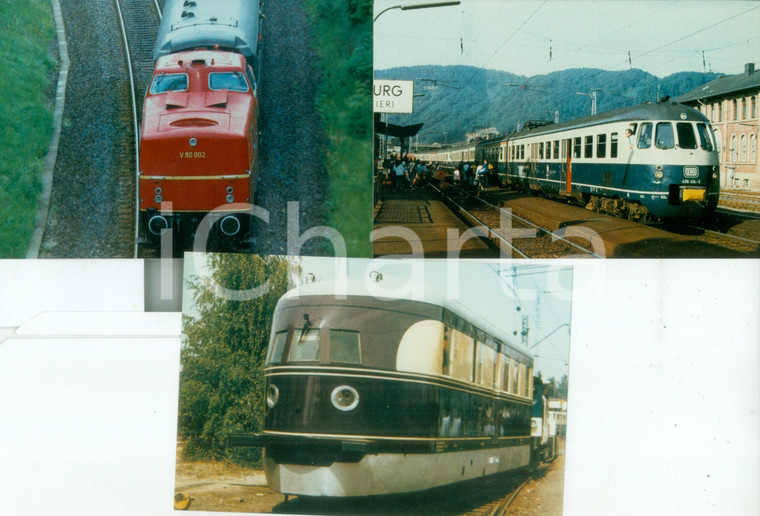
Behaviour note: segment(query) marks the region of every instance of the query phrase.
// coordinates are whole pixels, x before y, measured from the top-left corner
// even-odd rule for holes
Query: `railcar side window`
[[[593,137],[591,136],[585,136],[584,155],[585,158],[592,158],[593,156]]]
[[[657,123],[655,135],[655,146],[660,149],[672,149],[675,145],[675,137],[672,124],[668,122]]]
[[[539,142],[539,159],[544,159],[544,144],[543,142]]]
[[[170,91],[186,91],[188,87],[188,78],[187,74],[160,74],[155,76],[151,85],[150,90],[150,94],[158,94]]]
[[[676,123],[676,127],[678,138],[678,144],[680,148],[687,149],[697,149],[697,144],[692,124],[687,122]]]
[[[610,142],[610,157],[612,158],[616,158],[618,154],[618,133],[611,133]]]
[[[348,363],[361,364],[360,339],[360,332],[343,330],[333,330],[331,329],[329,333],[330,337],[330,363]]]
[[[308,330],[295,330],[288,357],[288,361],[298,362],[301,361],[319,361],[319,329],[310,329]]]
[[[606,134],[598,134],[597,137],[597,158],[606,158]]]
[[[710,135],[707,125],[703,123],[698,123],[697,127],[699,135],[701,148],[707,151],[713,151],[714,149]]]
[[[560,149],[558,140],[557,140],[553,142],[553,159],[559,159],[559,151]]]
[[[209,74],[209,89],[214,90],[221,90],[225,89],[231,91],[244,92],[248,91],[248,85],[243,74],[239,72],[213,72]]]
[[[652,123],[643,123],[640,128],[637,147],[640,149],[646,149],[651,147],[652,139]]]
[[[451,377],[465,381],[472,381],[473,367],[474,343],[472,338],[452,328],[451,333]]]
[[[581,138],[579,137],[575,137],[573,141],[573,158],[580,158],[581,156]]]
[[[270,355],[267,364],[276,363],[281,363],[282,361],[285,348],[285,345],[287,341],[287,331],[283,331],[277,333],[274,338],[271,348]]]

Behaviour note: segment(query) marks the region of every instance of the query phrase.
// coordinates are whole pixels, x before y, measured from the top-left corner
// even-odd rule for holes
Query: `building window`
[[[737,120],[738,110],[738,104],[737,100],[733,100],[732,103],[732,120]]]
[[[747,119],[747,114],[748,116],[747,109],[747,103],[746,99],[742,99],[742,119]]]
[[[722,102],[718,104],[718,121],[721,122],[723,121],[722,104]]]
[[[757,102],[756,97],[752,97],[751,100],[751,118],[757,118]]]
[[[756,137],[753,133],[753,135],[750,135],[750,162],[755,163],[757,154],[756,153]]]
[[[741,142],[741,162],[746,162],[747,160],[747,148],[746,135],[742,135],[740,140]]]
[[[730,161],[734,163],[737,161],[737,139],[736,135],[732,135],[731,139],[730,150],[729,148],[730,154]]]

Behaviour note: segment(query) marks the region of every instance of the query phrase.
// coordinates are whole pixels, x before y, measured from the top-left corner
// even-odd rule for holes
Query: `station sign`
[[[413,92],[414,86],[413,81],[391,80],[374,80],[373,86],[374,94],[374,113],[404,113],[409,114],[413,113]]]

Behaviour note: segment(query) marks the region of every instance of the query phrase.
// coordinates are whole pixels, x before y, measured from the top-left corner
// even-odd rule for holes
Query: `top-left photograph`
[[[372,74],[372,1],[274,0],[32,0],[0,3],[0,52],[4,64],[0,73],[0,154],[0,258],[140,258],[181,257],[185,251],[371,257],[372,205],[372,123],[370,93]]]

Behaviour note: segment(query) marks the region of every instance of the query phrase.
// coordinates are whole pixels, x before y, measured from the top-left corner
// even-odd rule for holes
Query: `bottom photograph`
[[[384,260],[194,253],[185,255],[182,334],[174,508],[187,510],[300,514],[438,514],[443,515],[540,513],[547,516],[562,515],[573,268],[564,265],[480,260]]]

